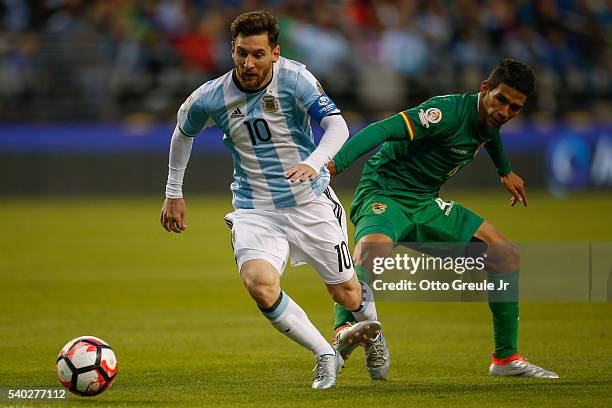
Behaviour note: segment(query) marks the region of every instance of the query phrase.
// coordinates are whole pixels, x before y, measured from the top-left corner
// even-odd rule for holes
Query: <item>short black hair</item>
[[[232,40],[235,40],[239,34],[246,36],[256,35],[264,33],[268,33],[268,40],[272,49],[277,46],[280,33],[280,29],[274,16],[268,12],[264,11],[256,11],[244,13],[235,18],[231,25],[231,30]]]
[[[535,91],[535,76],[530,66],[516,60],[508,58],[501,61],[488,78],[489,89],[494,89],[502,82],[528,96],[532,95]]]

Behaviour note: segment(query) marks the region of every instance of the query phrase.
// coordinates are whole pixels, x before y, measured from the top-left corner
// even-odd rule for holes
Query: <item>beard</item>
[[[269,69],[263,71],[259,73],[254,70],[248,72],[244,71],[240,73],[240,77],[241,81],[246,88],[251,89],[256,89],[260,88],[265,85],[265,82],[272,68],[267,68]]]

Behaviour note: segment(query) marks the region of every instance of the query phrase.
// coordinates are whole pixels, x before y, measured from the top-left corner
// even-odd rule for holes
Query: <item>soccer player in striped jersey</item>
[[[489,372],[493,376],[522,376],[542,378],[559,378],[556,374],[526,361],[518,352],[519,305],[518,300],[519,255],[515,246],[492,224],[458,203],[441,199],[439,193],[441,186],[476,156],[482,147],[487,148],[505,188],[512,194],[511,206],[518,202],[528,206],[523,180],[513,172],[504,154],[499,131],[500,127],[518,114],[535,88],[534,74],[528,65],[506,58],[482,84],[478,93],[434,97],[423,103],[365,128],[344,145],[328,166],[333,175],[338,174],[359,157],[381,144],[382,148],[367,162],[353,199],[350,216],[355,226],[355,260],[357,273],[361,280],[368,281],[374,258],[387,257],[399,242],[418,243],[461,242],[474,255],[485,255],[489,281],[499,287],[500,280],[509,285],[504,293],[489,292],[489,305],[492,313],[495,350]],[[342,334],[352,315],[337,304],[335,323],[337,331],[336,348],[346,347]],[[377,347],[366,344],[366,361],[385,355]],[[428,245],[423,243],[419,249],[424,250]]]
[[[348,128],[339,110],[314,77],[303,64],[281,57],[278,39],[280,31],[274,17],[265,11],[240,14],[231,24],[231,50],[235,68],[221,77],[207,82],[189,96],[178,111],[178,122],[171,141],[166,197],[161,214],[161,223],[166,230],[179,233],[186,229],[182,183],[194,137],[208,127],[216,125],[224,132],[223,142],[233,154],[234,180],[231,186],[235,211],[224,217],[231,230],[232,242],[238,270],[249,293],[263,314],[275,328],[312,352],[317,358],[316,374],[312,387],[318,389],[332,388],[343,365],[342,356],[328,343],[302,310],[280,286],[280,278],[290,256],[294,265],[306,262],[313,266],[324,281],[334,301],[351,311],[352,318],[363,323],[355,334],[361,339],[374,336],[380,330],[370,288],[357,280],[347,244],[346,219],[341,205],[329,184],[329,173],[325,165],[348,138]],[[313,141],[310,119],[317,121],[325,131],[318,146]]]

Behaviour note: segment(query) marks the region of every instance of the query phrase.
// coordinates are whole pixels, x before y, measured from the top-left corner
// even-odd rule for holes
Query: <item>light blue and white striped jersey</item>
[[[284,176],[285,171],[306,159],[315,149],[310,120],[310,116],[319,122],[325,116],[339,113],[338,108],[325,93],[315,78],[303,64],[281,57],[273,66],[273,75],[269,84],[260,91],[250,92],[240,88],[233,70],[219,78],[207,82],[196,90],[181,106],[178,113],[178,126],[186,136],[195,136],[204,129],[216,124],[224,133],[223,143],[232,151],[234,169],[234,180],[231,186],[233,197],[233,206],[237,209],[250,209],[255,208],[268,209],[292,207],[314,200],[325,190],[329,183],[329,173],[324,165],[315,181],[290,183]]]

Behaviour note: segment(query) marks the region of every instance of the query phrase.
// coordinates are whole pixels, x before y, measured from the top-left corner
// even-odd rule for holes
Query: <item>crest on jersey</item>
[[[318,81],[316,83],[316,87],[319,92],[319,93],[323,94],[325,93],[324,90]]]
[[[266,95],[262,97],[262,99],[263,107],[265,112],[270,113],[276,112],[278,109],[278,105],[277,101],[275,97],[271,95]]]
[[[425,111],[425,115],[429,123],[437,123],[441,120],[442,116],[442,115],[441,111],[437,108],[430,108]]]
[[[373,204],[372,205],[372,209],[373,213],[379,215],[384,213],[387,207],[387,205],[383,203],[375,203]]]

